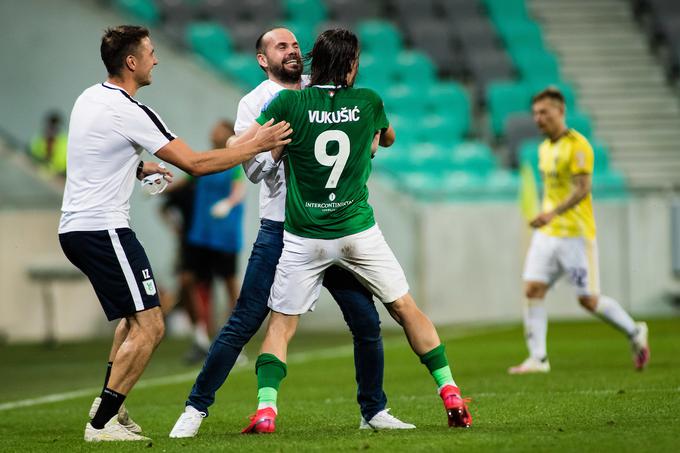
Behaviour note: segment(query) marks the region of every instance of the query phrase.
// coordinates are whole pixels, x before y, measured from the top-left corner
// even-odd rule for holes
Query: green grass
[[[355,399],[352,358],[347,334],[309,334],[296,338],[292,343],[289,373],[281,388],[276,434],[268,436],[239,436],[255,406],[256,383],[251,364],[235,371],[223,387],[197,438],[182,441],[166,437],[180,412],[193,379],[163,384],[148,380],[193,372],[181,364],[180,358],[188,344],[174,339],[162,343],[144,377],[148,386],[136,389],[127,400],[131,414],[153,440],[152,451],[200,451],[255,450],[268,452],[381,450],[390,451],[588,451],[676,451],[680,433],[680,319],[649,321],[653,360],[649,369],[642,373],[633,371],[627,343],[617,332],[602,323],[551,323],[549,345],[553,372],[544,376],[508,376],[505,368],[524,359],[525,351],[519,326],[491,328],[450,327],[440,329],[457,382],[472,399],[473,427],[467,430],[449,429],[432,380],[398,331],[385,333],[386,370],[385,387],[393,414],[418,426],[418,430],[401,432],[367,432],[358,430],[359,414]],[[93,389],[92,394],[63,401],[0,411],[0,451],[139,451],[150,447],[144,443],[90,445],[82,441],[87,409],[103,376],[108,343],[98,342],[62,345],[56,351],[28,345],[0,346],[0,403],[82,389]],[[260,341],[254,341],[247,351],[254,358]]]

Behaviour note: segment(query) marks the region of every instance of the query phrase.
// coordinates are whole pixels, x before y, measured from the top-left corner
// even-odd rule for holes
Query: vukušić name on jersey
[[[366,183],[371,172],[371,145],[375,133],[389,126],[381,99],[376,93],[368,89],[343,88],[336,91],[330,97],[328,91],[336,87],[313,86],[300,91],[283,90],[266,106],[257,121],[262,124],[272,118],[289,120],[294,131],[292,141],[286,148],[288,159],[288,196],[286,202],[285,230],[300,236],[321,239],[333,239],[357,233],[366,230],[375,224],[372,208],[368,203],[368,191]],[[315,143],[312,150],[303,143]]]

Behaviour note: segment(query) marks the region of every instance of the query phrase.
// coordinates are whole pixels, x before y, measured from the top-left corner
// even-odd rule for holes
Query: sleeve
[[[276,95],[267,103],[263,106],[260,114],[256,121],[260,124],[263,124],[273,118],[277,122],[284,118],[285,114],[285,108],[286,104],[285,100],[288,96],[288,90],[283,90]]]
[[[140,103],[134,102],[121,112],[122,134],[131,141],[144,148],[150,153],[154,154],[165,145],[176,138],[176,137],[168,128],[157,113],[150,108]]]
[[[592,174],[594,166],[594,153],[591,145],[585,138],[580,137],[574,142],[570,168],[572,175],[585,174]]]
[[[256,119],[259,113],[250,101],[250,99],[246,96],[240,100],[237,110],[237,115],[234,130],[236,135],[240,135],[248,129]]]
[[[372,91],[374,98],[375,124],[375,131],[380,130],[388,128],[389,124],[384,107],[384,103],[378,94]]]

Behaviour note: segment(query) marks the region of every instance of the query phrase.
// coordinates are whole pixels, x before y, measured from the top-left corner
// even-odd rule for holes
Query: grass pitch
[[[651,451],[677,451],[680,434],[680,319],[649,321],[652,356],[650,368],[641,374],[633,370],[627,343],[619,333],[599,322],[551,323],[549,334],[549,351],[553,371],[548,375],[507,376],[506,369],[526,356],[520,326],[485,328],[451,327],[438,329],[446,344],[455,377],[465,396],[472,397],[473,427],[467,430],[446,428],[446,417],[430,376],[410,350],[401,332],[385,333],[385,388],[393,414],[418,426],[417,430],[397,432],[370,432],[358,430],[359,412],[356,404],[352,352],[348,334],[310,334],[297,336],[290,348],[289,375],[281,386],[276,434],[265,436],[243,436],[239,434],[256,405],[256,385],[252,362],[234,371],[221,391],[197,438],[181,440],[166,437],[182,408],[197,370],[184,367],[179,359],[187,347],[185,341],[169,340],[162,343],[141,383],[126,400],[131,414],[154,443],[87,444],[81,440],[91,399],[99,392],[109,345],[103,341],[63,345],[54,351],[31,345],[0,346],[0,452],[27,451],[221,451],[262,451],[269,452],[382,450],[387,451]],[[252,360],[260,343],[258,338],[247,349]],[[51,395],[56,402],[44,402],[45,395]],[[19,400],[27,406],[16,407]]]

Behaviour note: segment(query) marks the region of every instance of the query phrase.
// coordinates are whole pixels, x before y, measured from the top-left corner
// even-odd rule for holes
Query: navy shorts
[[[119,319],[160,305],[152,270],[145,251],[130,228],[120,228],[113,230],[91,231],[76,231],[59,234],[60,244],[67,258],[88,277],[109,320]]]

